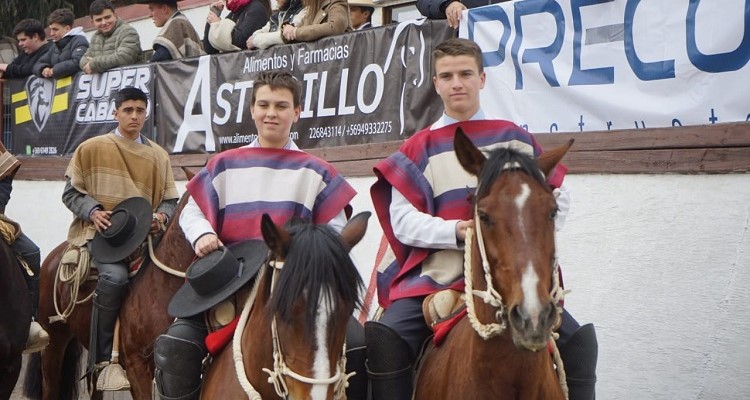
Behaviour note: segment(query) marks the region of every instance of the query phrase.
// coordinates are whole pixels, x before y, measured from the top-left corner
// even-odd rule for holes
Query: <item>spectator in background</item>
[[[417,8],[422,15],[430,19],[447,19],[449,26],[455,29],[459,27],[462,12],[467,9],[474,8],[507,1],[509,0],[421,0],[417,0]]]
[[[97,30],[91,39],[89,48],[80,63],[81,69],[88,74],[103,72],[116,67],[131,65],[141,61],[141,52],[140,37],[134,28],[116,16],[114,6],[107,0],[94,0],[90,7],[90,16]]]
[[[205,50],[208,54],[236,51],[246,48],[248,38],[256,31],[263,27],[269,20],[271,9],[269,0],[226,0],[226,7],[230,12],[225,19],[221,19],[220,15],[225,6],[224,0],[220,0],[212,4],[207,19],[203,42]]]
[[[8,64],[15,59],[18,55],[20,51],[17,42],[15,38],[8,36],[2,36],[0,39],[0,64]]]
[[[349,0],[350,17],[353,30],[357,31],[372,28],[372,16],[375,10],[373,6],[372,0]]]
[[[25,78],[33,74],[33,69],[35,64],[53,45],[45,41],[45,32],[42,23],[34,19],[23,19],[14,27],[13,34],[15,36],[22,51],[13,61],[8,64],[0,64],[0,78],[9,79]]]
[[[247,40],[246,45],[248,49],[258,48],[259,49],[265,49],[275,45],[284,44],[283,39],[279,31],[284,24],[290,24],[294,26],[300,26],[306,14],[307,9],[303,7],[302,0],[277,0],[278,9],[271,16],[267,24],[257,31]]]
[[[80,61],[89,47],[89,43],[81,27],[72,28],[75,18],[71,10],[62,8],[54,11],[48,17],[49,36],[53,43],[48,52],[41,57],[34,67],[34,74],[41,77],[50,78],[59,78],[73,75],[80,71]]]
[[[352,30],[350,18],[349,6],[346,0],[302,0],[307,10],[307,14],[303,20],[302,26],[296,26],[289,24],[282,25],[282,33],[285,43],[302,42],[309,42],[317,40],[321,38],[353,31]]]
[[[150,15],[156,27],[162,28],[154,40],[153,49],[154,51],[149,61],[154,62],[181,59],[179,58],[199,56],[205,54],[202,42],[193,26],[187,18],[178,9],[177,4],[177,0],[140,0],[140,3],[144,3],[148,4]]]

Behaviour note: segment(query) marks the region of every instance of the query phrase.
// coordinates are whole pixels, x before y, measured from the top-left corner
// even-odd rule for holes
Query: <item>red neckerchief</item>
[[[249,4],[252,0],[229,0],[226,5],[227,8],[232,12],[236,12],[244,7]]]

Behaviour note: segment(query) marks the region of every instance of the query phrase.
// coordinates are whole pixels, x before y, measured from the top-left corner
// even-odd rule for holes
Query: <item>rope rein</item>
[[[478,209],[475,205],[474,219],[477,236],[477,246],[479,250],[486,285],[486,289],[482,291],[473,289],[472,268],[472,248],[474,229],[467,227],[465,241],[464,269],[465,291],[465,300],[467,308],[467,314],[470,324],[477,334],[485,340],[501,335],[507,327],[506,308],[502,301],[502,297],[493,286],[490,267],[482,234],[481,225],[478,215]],[[550,294],[556,307],[557,319],[555,330],[560,325],[562,310],[561,302],[569,291],[562,288],[559,281],[559,266],[558,259],[555,255],[553,269],[553,283]],[[550,335],[550,340],[557,377],[565,398],[568,399],[569,394],[564,367],[556,342],[559,336],[558,332],[552,331]],[[483,324],[477,317],[473,296],[483,299],[484,303],[496,308],[495,317],[498,323]]]
[[[329,378],[317,379],[304,376],[293,371],[284,361],[277,329],[276,318],[274,317],[271,325],[273,349],[273,370],[262,367],[262,371],[268,374],[268,383],[272,384],[277,395],[287,399],[289,392],[283,376],[287,376],[301,382],[312,385],[328,385],[335,384],[334,391],[334,399],[345,399],[345,390],[348,386],[348,379],[356,373],[346,374],[345,368],[346,362],[346,343],[344,342],[342,354],[337,364],[337,372]],[[245,372],[241,343],[242,334],[256,297],[258,287],[262,277],[258,276],[252,290],[245,303],[233,337],[233,355],[236,373],[240,384],[250,400],[261,400],[260,395],[250,382]],[[277,276],[284,263],[274,260],[266,265],[273,267],[271,287],[275,287]],[[264,267],[263,274],[270,270]]]
[[[148,249],[150,258],[154,265],[155,265],[160,269],[165,272],[176,277],[185,278],[186,275],[185,272],[179,271],[172,268],[161,262],[156,256],[154,251],[153,244],[152,235],[148,235]]]

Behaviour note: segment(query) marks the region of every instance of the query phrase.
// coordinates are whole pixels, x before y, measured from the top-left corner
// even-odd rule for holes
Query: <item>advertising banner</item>
[[[710,124],[750,120],[750,93],[745,86],[750,79],[750,8],[747,0],[727,0],[720,3],[690,0],[641,1],[637,0],[523,0],[482,7],[465,11],[458,35],[476,41],[483,50],[487,84],[482,93],[482,107],[490,116],[512,120],[533,132],[555,132],[598,131]]]
[[[171,153],[194,152],[213,152],[246,145],[256,138],[257,132],[250,112],[253,78],[263,70],[289,70],[302,84],[301,118],[293,127],[292,137],[301,148],[329,147],[397,140],[402,139],[436,120],[442,112],[442,104],[432,85],[432,48],[455,33],[444,21],[435,22],[419,20],[325,38],[315,42],[278,46],[266,50],[238,52],[189,60],[160,63],[155,66],[157,107],[156,118],[157,141]]]
[[[91,137],[109,132],[117,126],[113,113],[115,108],[112,94],[117,92],[121,87],[137,87],[148,94],[153,92],[154,85],[152,65],[137,65],[128,67],[113,69],[100,74],[86,74],[80,73],[74,76],[58,79],[47,79],[34,76],[10,81],[12,130],[12,150],[14,154],[33,156],[59,156],[73,153],[78,144]],[[152,137],[153,124],[151,120],[152,110],[149,104],[149,115],[142,131],[145,136]]]

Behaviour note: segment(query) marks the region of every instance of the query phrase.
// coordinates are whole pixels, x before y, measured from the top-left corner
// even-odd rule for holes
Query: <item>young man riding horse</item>
[[[374,400],[391,400],[410,399],[412,394],[412,367],[424,341],[432,333],[423,316],[422,303],[426,296],[447,288],[463,290],[463,242],[472,218],[470,194],[477,185],[476,178],[464,173],[453,152],[453,142],[438,138],[448,137],[459,127],[481,148],[511,147],[531,156],[538,156],[542,150],[530,133],[506,121],[488,120],[479,104],[479,94],[485,83],[481,49],[472,41],[454,38],[441,43],[434,51],[435,72],[433,82],[446,110],[437,122],[406,140],[399,151],[374,167],[378,180],[371,189],[374,206],[396,260],[379,273],[378,284],[379,300],[385,311],[380,321],[365,323],[368,360],[368,368]],[[581,326],[565,311],[558,343],[568,374],[571,400],[593,399],[597,344],[593,325]],[[559,169],[548,176],[548,183],[559,189],[556,225],[560,229],[569,205],[568,192],[561,187],[564,171]],[[585,350],[579,354],[569,354],[568,349]]]
[[[22,271],[30,296],[32,307],[32,319],[24,353],[31,353],[41,351],[49,342],[49,336],[37,321],[39,300],[39,276],[41,259],[39,247],[27,236],[19,230],[20,233],[10,245],[14,252],[26,261],[29,269]],[[13,179],[20,166],[20,162],[0,143],[0,214],[5,215],[5,210],[11,196]]]
[[[346,223],[345,208],[356,192],[331,165],[324,161],[301,151],[289,137],[292,125],[298,120],[301,111],[300,100],[301,86],[289,72],[262,72],[254,81],[250,110],[258,132],[258,138],[247,146],[223,152],[215,157],[186,185],[191,197],[180,217],[180,225],[198,257],[204,257],[224,246],[254,239],[261,239],[261,216],[267,212],[278,226],[295,217],[308,219],[317,224],[328,224],[339,233]],[[156,380],[158,393],[164,399],[196,399],[199,395],[201,383],[201,362],[207,354],[205,339],[208,333],[203,313],[194,316],[180,315],[164,335],[158,338],[155,347]],[[277,182],[270,185],[257,182]],[[190,360],[178,364],[175,360]]]
[[[65,173],[67,181],[62,198],[66,206],[76,216],[70,227],[67,240],[70,245],[90,252],[98,272],[98,280],[93,300],[93,309],[91,318],[88,372],[96,370],[100,378],[105,376],[111,360],[115,325],[123,299],[126,295],[131,263],[137,263],[144,251],[143,241],[148,234],[155,234],[161,231],[173,213],[177,204],[178,196],[168,155],[159,145],[140,134],[147,115],[148,96],[138,88],[131,87],[122,89],[114,95],[115,111],[113,115],[119,126],[110,133],[89,139],[78,146]],[[109,369],[111,382],[128,382],[121,369]],[[114,390],[104,385],[97,385],[104,390]]]

